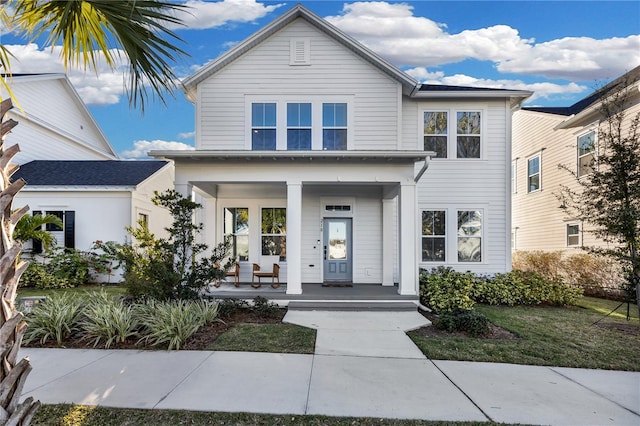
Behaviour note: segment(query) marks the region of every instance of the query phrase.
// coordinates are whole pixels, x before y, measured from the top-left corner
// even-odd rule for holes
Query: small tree
[[[62,220],[58,216],[52,215],[34,215],[26,214],[17,223],[13,232],[13,237],[15,240],[23,243],[29,240],[36,240],[41,242],[42,246],[45,250],[52,246],[55,242],[55,239],[49,231],[42,229],[43,225],[52,224],[62,228],[63,224]]]
[[[197,236],[204,226],[193,222],[193,212],[202,206],[173,190],[168,190],[161,194],[156,191],[152,202],[169,210],[173,218],[172,226],[166,228],[169,238],[156,238],[142,222],[135,228],[129,227],[127,230],[134,240],[128,244],[118,244],[108,242],[101,245],[102,250],[114,254],[124,267],[125,272],[124,276],[125,284],[131,293],[137,297],[150,297],[156,299],[191,299],[200,297],[201,291],[213,281],[224,278],[227,270],[235,263],[235,259],[228,258],[231,246],[231,240],[227,239],[215,247],[209,255],[204,255],[208,248],[207,244],[196,242]],[[221,262],[227,258],[226,264]]]
[[[626,273],[625,287],[629,302],[640,299],[640,135],[640,112],[633,117],[626,118],[626,110],[631,104],[635,81],[624,79],[616,84],[608,87],[601,91],[599,110],[602,116],[598,127],[597,152],[590,173],[578,179],[578,174],[566,166],[560,166],[574,175],[577,185],[573,188],[563,185],[559,195],[561,206],[570,216],[578,218],[591,227],[589,231],[601,240],[611,245],[607,248],[599,247],[583,247],[589,252],[614,259],[622,264]]]

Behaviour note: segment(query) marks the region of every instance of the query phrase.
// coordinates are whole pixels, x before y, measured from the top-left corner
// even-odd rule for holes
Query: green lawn
[[[207,349],[225,351],[242,351],[310,354],[314,354],[316,330],[291,324],[280,323],[276,324],[247,324],[238,324],[224,333],[210,345]]]
[[[296,426],[300,425],[313,426],[352,426],[356,425],[405,426],[487,426],[498,425],[497,423],[475,422],[443,422],[416,420],[399,420],[372,418],[356,418],[303,415],[281,415],[211,412],[198,412],[178,410],[156,410],[126,409],[102,407],[92,407],[62,404],[42,406],[31,423],[35,426],[72,426],[95,426],[150,425],[158,426],[171,425],[190,425],[194,426],[213,425],[230,425],[234,426],[251,425]]]
[[[578,306],[565,308],[551,307],[533,307],[521,306],[513,307],[477,306],[477,310],[485,314],[493,323],[509,330],[519,336],[516,340],[437,337],[423,337],[410,332],[409,335],[427,357],[433,359],[478,361],[604,369],[640,371],[640,340],[637,307],[632,305],[633,320],[629,321],[625,319],[625,309],[602,320],[602,318],[620,303],[592,298],[583,298]],[[600,324],[592,324],[601,319]],[[623,330],[630,327],[631,332]]]

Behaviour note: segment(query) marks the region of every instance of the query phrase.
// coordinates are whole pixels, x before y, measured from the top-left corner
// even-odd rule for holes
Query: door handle
[[[324,249],[324,260],[327,260],[327,247],[325,244]]]

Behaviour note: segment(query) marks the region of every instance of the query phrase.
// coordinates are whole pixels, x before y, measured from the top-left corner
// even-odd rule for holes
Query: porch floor
[[[398,295],[398,286],[383,286],[379,284],[347,284],[350,286],[324,286],[319,283],[310,283],[302,284],[302,295],[286,295],[287,286],[283,283],[280,288],[275,289],[271,287],[270,282],[266,282],[259,288],[252,288],[250,283],[240,283],[240,287],[236,287],[230,282],[223,282],[219,288],[209,286],[207,293],[215,298],[222,299],[230,298],[251,300],[258,296],[264,297],[270,300],[291,301],[317,301],[321,300],[334,301],[344,300],[355,301],[419,301],[419,296]]]

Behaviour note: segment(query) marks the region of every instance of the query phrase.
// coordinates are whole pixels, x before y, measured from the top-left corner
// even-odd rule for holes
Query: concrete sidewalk
[[[383,318],[360,313],[332,313],[325,315],[288,315],[287,321],[299,323],[311,320],[318,331],[316,354],[309,355],[235,352],[42,349],[24,348],[20,354],[30,356],[33,368],[23,392],[46,403],[71,403],[120,407],[293,414],[424,419],[428,420],[487,421],[534,424],[578,425],[640,425],[640,373],[500,364],[427,360],[410,340],[401,338],[402,329],[416,325],[407,316],[389,322],[389,313],[378,313],[386,316],[384,326],[378,325]],[[359,332],[350,334],[355,325]]]

